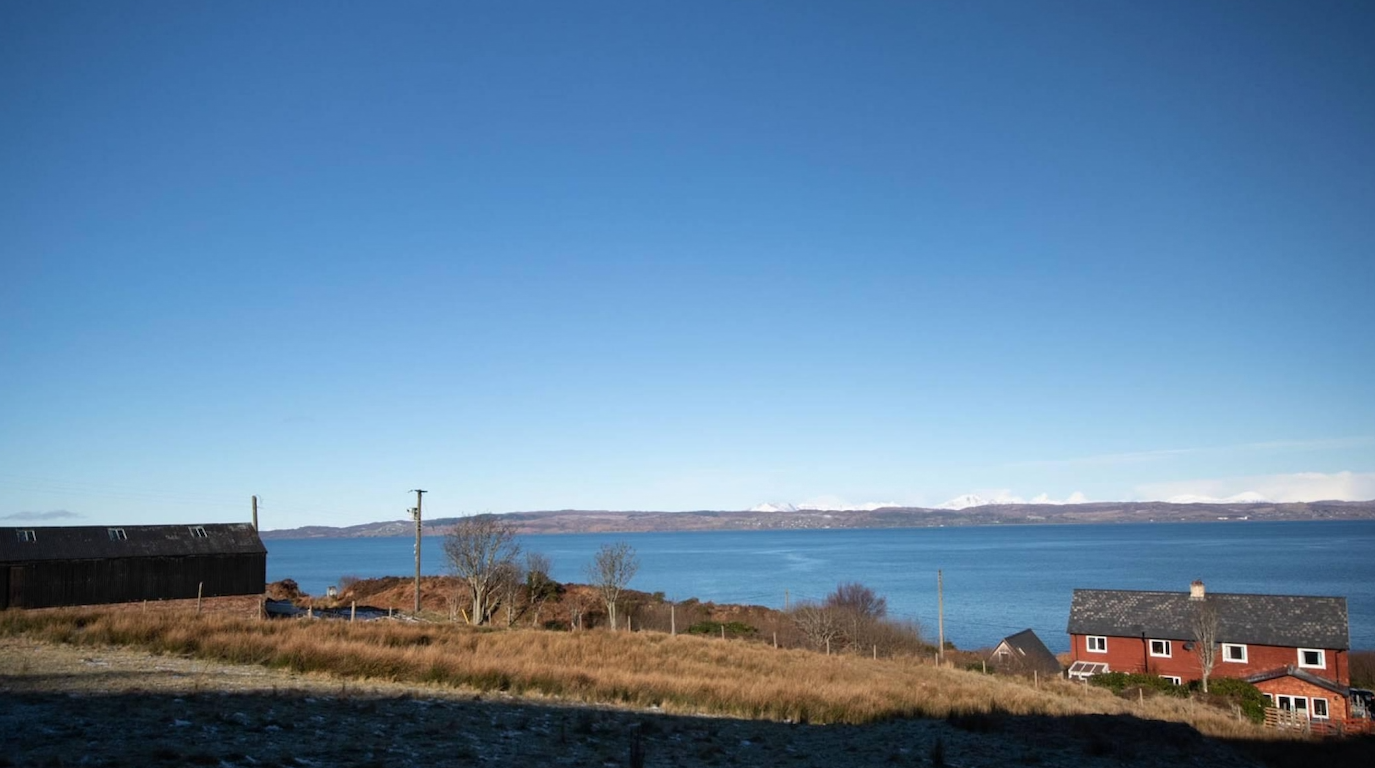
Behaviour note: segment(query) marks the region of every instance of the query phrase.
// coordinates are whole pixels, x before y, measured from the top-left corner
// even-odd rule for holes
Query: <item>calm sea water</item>
[[[990,646],[1006,635],[1031,627],[1056,652],[1069,648],[1065,628],[1073,588],[1163,589],[1184,591],[1196,577],[1214,591],[1347,596],[1353,648],[1375,649],[1375,521],[1348,522],[1249,522],[1075,526],[1007,526],[907,529],[543,535],[521,537],[522,547],[549,555],[557,581],[586,581],[585,568],[601,544],[623,540],[633,545],[642,564],[631,588],[681,598],[783,607],[785,600],[819,600],[843,581],[859,581],[887,597],[890,615],[917,620],[934,636],[937,616],[937,569],[943,571],[946,636],[963,648]],[[413,574],[413,538],[268,540],[268,580],[295,579],[306,592],[319,595],[345,575],[365,577]],[[445,573],[441,537],[424,538],[421,569],[427,574]]]

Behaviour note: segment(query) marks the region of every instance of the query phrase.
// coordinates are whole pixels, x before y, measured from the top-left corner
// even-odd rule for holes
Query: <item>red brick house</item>
[[[1345,598],[1278,595],[1206,593],[1202,582],[1194,582],[1189,592],[1079,589],[1073,592],[1068,628],[1072,654],[1070,677],[1084,677],[1107,671],[1155,674],[1182,685],[1203,676],[1195,618],[1204,610],[1216,617],[1216,656],[1211,678],[1246,678],[1268,695],[1276,707],[1317,719],[1345,719],[1353,715],[1350,699],[1348,615]]]

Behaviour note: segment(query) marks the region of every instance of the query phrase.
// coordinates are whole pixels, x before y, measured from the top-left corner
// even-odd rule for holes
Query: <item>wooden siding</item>
[[[6,589],[0,593],[0,608],[32,608],[169,599],[194,598],[202,584],[204,597],[262,594],[265,590],[266,554],[250,553],[163,557],[39,561],[12,565],[6,569]]]

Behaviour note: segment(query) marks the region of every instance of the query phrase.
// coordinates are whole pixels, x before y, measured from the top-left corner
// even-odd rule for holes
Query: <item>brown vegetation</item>
[[[1375,689],[1375,651],[1351,651],[1350,656],[1350,680],[1353,687],[1368,689]]]
[[[898,717],[949,717],[975,714],[1026,715],[1133,714],[1139,717],[1187,723],[1209,735],[1255,738],[1265,733],[1230,714],[1191,701],[1155,699],[1136,704],[1103,691],[1059,681],[1039,685],[937,667],[919,658],[870,659],[773,648],[765,645],[654,633],[600,632],[495,631],[451,625],[254,620],[232,615],[193,616],[102,608],[0,612],[0,633],[71,644],[118,645],[200,658],[362,678],[550,696],[572,701],[614,703],[675,711],[818,723],[866,723]]]

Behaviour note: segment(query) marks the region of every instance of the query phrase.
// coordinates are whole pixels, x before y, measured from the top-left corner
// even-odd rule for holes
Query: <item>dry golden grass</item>
[[[493,631],[454,626],[322,621],[263,621],[231,616],[197,616],[87,608],[0,613],[0,633],[33,637],[61,643],[129,646],[152,651],[310,672],[556,697],[575,701],[661,707],[665,711],[819,723],[863,723],[898,717],[942,717],[986,713],[1029,715],[1127,714],[1190,724],[1205,734],[1233,738],[1264,738],[1267,732],[1226,712],[1194,702],[1160,697],[1139,703],[1118,698],[1106,691],[1058,680],[1039,683],[937,667],[916,658],[878,659],[824,655],[802,650],[777,650],[763,645],[652,633]]]

